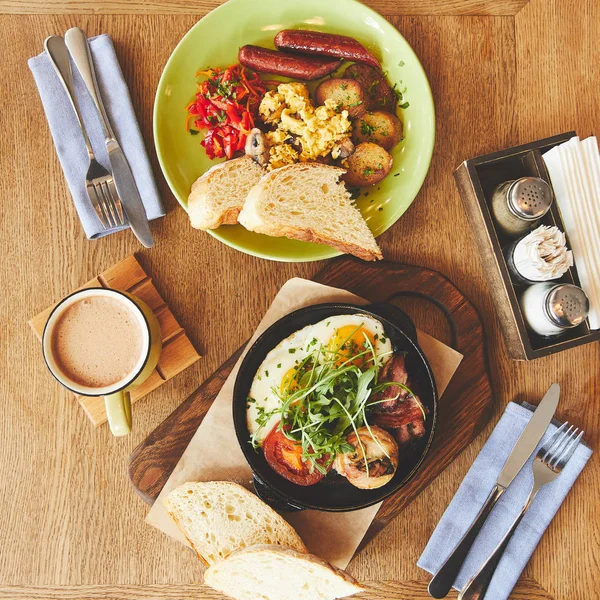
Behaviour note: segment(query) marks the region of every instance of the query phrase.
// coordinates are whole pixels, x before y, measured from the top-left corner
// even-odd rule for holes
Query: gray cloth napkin
[[[440,521],[418,562],[418,566],[433,574],[437,572],[468,528],[483,505],[497,478],[507,458],[532,415],[532,409],[511,402],[473,464]],[[592,453],[589,447],[580,443],[574,454],[561,474],[551,483],[542,488],[511,539],[497,568],[486,595],[486,600],[507,600],[520,575],[545,531]],[[532,465],[535,452],[503,495],[483,526],[455,582],[454,588],[460,589],[490,556],[522,508],[533,483]],[[538,448],[556,431],[556,424],[551,423]]]
[[[104,230],[91,204],[85,188],[85,178],[89,164],[89,159],[77,120],[67,96],[48,56],[43,52],[28,61],[40,95],[59,159],[85,233],[90,240],[127,228],[121,227]],[[152,170],[127,87],[110,37],[105,34],[90,39],[90,46],[100,91],[111,123],[132,170],[147,216],[150,220],[163,216],[165,212]],[[97,159],[104,167],[111,171],[106,150],[99,116],[75,66],[72,61],[73,78],[78,101],[86,128]]]

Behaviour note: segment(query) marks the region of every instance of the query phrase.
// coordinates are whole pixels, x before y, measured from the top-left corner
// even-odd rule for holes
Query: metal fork
[[[92,205],[102,225],[106,229],[127,225],[127,219],[125,215],[111,174],[96,160],[87,132],[85,128],[76,97],[68,49],[63,38],[59,36],[49,36],[44,43],[45,49],[50,58],[54,68],[66,92],[79,123],[86,148],[89,156],[90,162],[86,177],[86,189]]]
[[[534,460],[532,469],[534,480],[530,494],[521,512],[513,522],[510,528],[489,558],[480,569],[467,583],[461,591],[458,600],[483,600],[497,566],[511,538],[541,487],[551,482],[560,474],[575,451],[583,435],[583,431],[580,431],[572,425],[565,431],[568,422],[564,422],[554,433],[538,452]]]

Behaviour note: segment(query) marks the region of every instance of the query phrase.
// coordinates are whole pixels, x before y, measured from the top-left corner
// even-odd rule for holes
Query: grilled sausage
[[[246,45],[239,49],[238,59],[241,64],[258,72],[274,74],[304,80],[312,80],[321,78],[334,72],[340,65],[340,60],[315,57],[302,57],[288,53],[250,45]]]
[[[312,54],[335,57],[367,64],[376,68],[381,69],[379,61],[363,46],[354,38],[333,34],[302,30],[282,30],[275,37],[274,42],[276,47],[281,50],[306,54]]]

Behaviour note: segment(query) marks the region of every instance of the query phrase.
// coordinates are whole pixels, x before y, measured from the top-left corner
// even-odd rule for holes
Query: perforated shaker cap
[[[583,322],[588,315],[589,309],[589,301],[584,291],[577,286],[570,284],[559,284],[550,289],[547,296],[545,304],[545,308],[547,315],[551,321],[560,327],[565,328],[575,327]]]
[[[548,211],[553,201],[553,194],[552,189],[548,183],[542,179],[535,177],[524,177],[514,181],[509,188],[507,195],[507,201],[509,210],[516,216],[521,219],[534,221],[544,216]]]

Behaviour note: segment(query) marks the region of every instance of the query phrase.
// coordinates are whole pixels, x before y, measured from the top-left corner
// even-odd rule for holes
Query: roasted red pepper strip
[[[207,75],[209,79],[199,84],[196,100],[187,106],[188,114],[195,117],[186,121],[186,127],[189,131],[189,124],[192,120],[194,125],[198,130],[208,129],[201,143],[210,159],[226,157],[231,158],[244,148],[247,135],[254,125],[254,119],[257,115],[260,102],[266,91],[265,86],[256,73],[238,64],[225,69],[210,69],[197,73]]]

